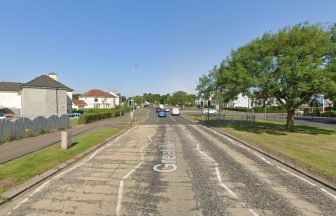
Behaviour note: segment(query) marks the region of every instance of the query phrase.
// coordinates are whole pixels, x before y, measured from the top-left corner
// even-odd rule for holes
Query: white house
[[[252,101],[248,96],[244,95],[241,93],[240,93],[235,100],[231,101],[228,103],[228,107],[238,107],[251,108],[252,106]]]
[[[109,93],[115,97],[114,101],[115,99],[115,106],[120,106],[122,102],[121,99],[121,94],[119,92],[115,91]]]
[[[52,76],[43,75],[36,78],[26,83],[0,82],[0,107],[10,108],[15,114],[16,117],[25,117],[33,119],[34,118],[40,116],[48,117],[52,115],[56,115],[60,116],[72,112],[71,108],[72,92],[73,90],[54,79],[57,75],[55,73],[51,73]]]
[[[116,97],[113,95],[107,92],[105,92],[101,90],[95,89],[93,89],[79,96],[79,100],[80,100],[84,101],[87,105],[86,108],[110,108],[115,108],[116,104]]]
[[[84,102],[86,101],[80,100],[73,100],[72,103],[72,109],[76,109],[76,110],[80,109],[84,109],[87,108],[88,105]]]

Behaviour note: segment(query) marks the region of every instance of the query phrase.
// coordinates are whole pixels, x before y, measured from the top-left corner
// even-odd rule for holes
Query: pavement
[[[33,137],[30,137],[1,144],[0,147],[0,164],[4,163],[30,153],[37,151],[41,149],[60,142],[61,140],[61,131],[55,131],[57,132],[48,133]],[[89,124],[76,126],[67,130],[72,132],[72,137],[74,138],[84,134],[101,128],[108,127],[112,127],[122,129],[128,126],[129,120],[129,113],[127,113],[123,116],[117,117],[99,121]],[[137,110],[135,113],[136,116],[144,116],[146,111],[142,110]]]
[[[71,165],[22,193],[11,200],[0,206],[0,215],[145,215],[212,215],[325,215],[336,215],[336,192],[274,160],[251,149],[210,128],[189,121],[179,116],[172,116],[168,114],[166,118],[157,118],[152,109],[150,116],[141,124],[137,125]]]

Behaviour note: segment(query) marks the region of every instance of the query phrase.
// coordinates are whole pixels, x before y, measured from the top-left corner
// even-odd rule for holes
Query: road
[[[65,170],[60,172],[1,206],[0,215],[143,215],[181,215],[185,216],[212,215],[336,215],[336,192],[322,186],[317,183],[274,161],[212,130],[193,123],[178,116],[173,117],[169,115],[165,118],[157,118],[153,110],[146,121],[123,134]]]

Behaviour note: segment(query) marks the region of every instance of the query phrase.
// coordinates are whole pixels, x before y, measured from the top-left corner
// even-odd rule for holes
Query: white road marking
[[[195,142],[197,145],[197,147],[196,147],[199,152],[205,156],[215,164],[215,167],[217,179],[220,185],[233,197],[238,200],[239,199],[237,195],[226,185],[223,182],[220,173],[219,169],[218,164],[214,159],[209,156],[204,152],[200,150],[200,145],[198,141],[195,141]],[[258,216],[258,214],[257,213],[252,210],[254,209],[249,209],[249,210],[253,216]],[[192,138],[191,134],[183,125],[183,130],[184,130],[188,133],[188,137]],[[238,202],[242,204],[242,206],[246,207],[245,203],[241,202]]]
[[[105,148],[115,143],[119,140],[119,138],[124,136],[137,127],[138,126],[136,126],[132,128],[119,136],[109,144],[104,146],[97,150],[86,160],[71,168],[64,171],[53,177],[49,180],[45,182],[40,186],[33,192],[20,203],[12,209],[14,210],[18,208],[23,204],[28,201],[30,197],[31,197],[40,191],[47,185],[51,182],[50,181],[55,179],[77,168],[81,166],[91,160],[94,156]]]
[[[267,164],[272,165],[274,164],[264,158],[263,156],[254,151],[253,150],[253,154],[254,154],[261,159],[267,163]]]
[[[329,192],[323,188],[320,188],[321,190],[327,194],[332,197],[336,200],[336,195],[333,194]]]
[[[28,201],[28,198],[25,198],[25,199],[18,204],[18,205],[13,208],[13,210],[14,210],[20,207],[20,206]]]
[[[154,135],[152,137],[150,136],[147,137],[149,141],[149,143],[144,146],[140,148],[141,158],[142,161],[140,162],[130,171],[123,177],[122,178],[119,185],[118,195],[116,211],[116,215],[119,216],[120,214],[121,205],[123,196],[124,181],[134,172],[144,163],[144,159],[145,153],[143,150],[149,145],[152,143],[152,138]]]
[[[253,209],[249,209],[249,210],[252,214],[254,216],[258,216],[258,215]]]
[[[277,166],[279,169],[285,172],[298,178],[313,186],[315,186],[317,185],[307,180],[306,179],[299,176],[289,171],[278,166]]]

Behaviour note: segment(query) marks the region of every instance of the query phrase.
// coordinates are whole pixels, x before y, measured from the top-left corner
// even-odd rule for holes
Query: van
[[[179,109],[177,108],[173,108],[171,112],[171,115],[174,115],[172,116],[176,115],[176,116],[180,115]]]

